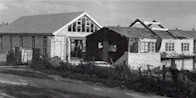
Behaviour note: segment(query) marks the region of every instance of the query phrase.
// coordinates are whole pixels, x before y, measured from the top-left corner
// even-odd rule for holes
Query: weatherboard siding
[[[10,46],[10,36],[12,36],[12,48],[17,47],[21,47],[20,42],[20,40],[21,36],[23,37],[23,48],[33,49],[32,48],[32,36],[28,36],[17,35],[3,35],[3,51],[0,52],[2,54],[8,52],[10,49],[11,51]],[[40,48],[41,54],[43,53],[43,36],[35,36],[35,48]],[[47,54],[50,54],[50,49],[51,45],[50,44],[50,40],[48,36],[47,38]]]

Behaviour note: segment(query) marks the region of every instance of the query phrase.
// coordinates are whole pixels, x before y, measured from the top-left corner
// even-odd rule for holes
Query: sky
[[[196,1],[192,1],[182,0],[176,1],[168,0],[170,1],[164,0],[158,0],[154,1],[146,0],[94,0],[0,0],[0,23],[4,22],[8,22],[8,23],[12,22],[18,18],[22,16],[42,14],[59,13],[85,11],[102,25],[105,26],[118,26],[116,25],[125,26],[129,26],[134,20],[139,19],[143,21],[150,21],[155,20],[159,22],[165,27],[170,29],[174,29],[176,28],[184,30],[192,30],[194,27],[196,30]]]

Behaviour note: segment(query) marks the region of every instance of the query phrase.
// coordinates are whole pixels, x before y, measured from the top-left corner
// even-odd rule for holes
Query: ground
[[[24,98],[28,97],[28,94],[34,94],[30,97],[33,98],[37,97],[41,98],[167,98],[151,94],[147,94],[139,93],[129,90],[123,90],[116,88],[109,88],[102,86],[98,85],[94,85],[90,84],[80,81],[77,80],[57,78],[53,79],[41,78],[37,78],[22,76],[0,73],[0,84],[1,82],[0,91],[0,96],[2,96],[2,98],[14,98],[10,96]],[[42,96],[40,97],[40,92],[41,94]],[[42,91],[42,94],[41,92],[38,91]],[[23,95],[23,97],[20,96]]]

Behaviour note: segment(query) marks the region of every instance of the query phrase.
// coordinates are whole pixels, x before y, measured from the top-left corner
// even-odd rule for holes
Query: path
[[[54,89],[64,90],[67,91],[83,93],[95,95],[102,96],[108,96],[112,98],[167,98],[165,97],[158,96],[156,95],[144,94],[135,92],[128,90],[122,90],[115,88],[110,88],[99,86],[92,85],[81,82],[75,80],[65,79],[67,81],[61,81],[49,79],[44,79],[28,77],[13,75],[0,73],[0,83],[5,83],[21,85],[28,85],[40,87]]]

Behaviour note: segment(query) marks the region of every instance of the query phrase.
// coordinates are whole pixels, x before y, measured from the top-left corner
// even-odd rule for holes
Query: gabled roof
[[[178,38],[192,38],[196,39],[196,31],[192,31],[180,30],[169,30],[169,32],[173,33],[171,34],[177,37]]]
[[[160,38],[165,39],[176,39],[173,37],[174,36],[169,33],[171,32],[165,31],[152,30],[155,34],[156,32],[156,36],[157,34]]]
[[[105,28],[108,28],[113,31],[117,33],[125,36],[131,38],[148,38],[153,39],[158,37],[156,36],[149,31],[149,30],[141,28],[137,28],[127,27],[119,27],[112,26],[108,27]]]
[[[128,27],[131,27],[137,23],[139,23],[143,26],[145,27],[143,28],[149,31],[153,34],[161,38],[162,39],[175,39],[175,36],[172,35],[168,30],[168,28],[165,32],[165,30],[162,30],[160,29],[165,29],[161,24],[156,22],[155,20],[151,22],[147,22],[151,24],[146,25],[145,23],[138,19],[137,19]],[[152,30],[150,27],[152,24],[152,23],[156,24],[156,25],[161,28],[159,28],[160,30]]]
[[[55,33],[56,34],[59,29],[61,29],[69,24],[71,24],[75,19],[80,17],[80,16],[88,13],[85,12],[72,12],[68,13],[64,13],[50,14],[39,15],[27,16],[23,16],[13,22],[7,26],[0,29],[0,33],[13,34],[51,34],[51,35]],[[88,16],[90,15],[86,15]],[[99,24],[98,26],[100,26]]]

